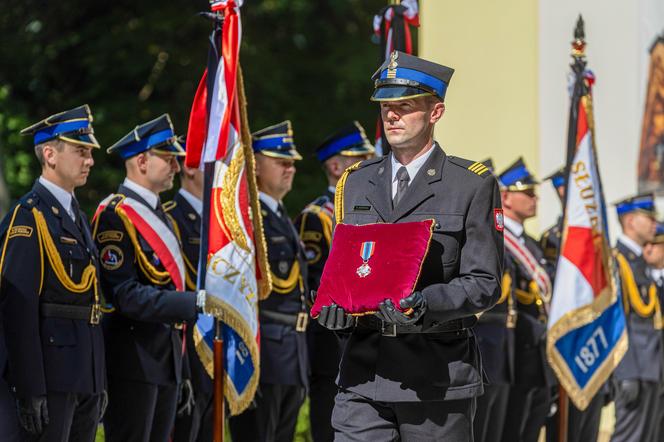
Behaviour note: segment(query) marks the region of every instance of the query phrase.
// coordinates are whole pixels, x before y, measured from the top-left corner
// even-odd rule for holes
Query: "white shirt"
[[[405,166],[410,179],[409,184],[412,183],[418,172],[430,156],[434,148],[438,148],[435,142],[428,151],[421,156],[415,159]],[[404,165],[397,161],[393,154],[390,154],[392,172],[391,170],[392,178],[392,199],[396,196],[398,181],[397,176],[397,171]]]
[[[59,186],[53,183],[42,176],[40,176],[38,180],[56,199],[60,204],[66,211],[71,218],[75,221],[76,215],[72,207],[72,203],[73,195],[65,190]]]
[[[202,216],[203,205],[201,200],[191,193],[184,188],[180,188],[178,192],[179,192],[182,197],[189,203],[199,216]]]
[[[664,283],[664,269],[658,269],[650,268],[650,273],[651,279],[653,279],[659,286],[663,281]]]
[[[328,191],[332,193],[333,194],[337,193],[336,192],[336,186],[328,186]]]
[[[152,209],[156,209],[159,202],[159,196],[155,193],[148,189],[134,182],[128,178],[125,178],[123,185],[136,193],[146,201]]]
[[[268,208],[274,212],[275,214],[280,215],[279,212],[279,201],[268,195],[260,191],[259,192],[259,199],[268,206]]]
[[[523,242],[524,242],[523,234],[524,232],[524,228],[523,224],[507,216],[504,216],[504,224],[506,228],[510,230],[513,234]]]
[[[643,248],[638,244],[630,238],[623,234],[621,234],[618,239],[618,240],[637,256],[641,256],[643,251]]]

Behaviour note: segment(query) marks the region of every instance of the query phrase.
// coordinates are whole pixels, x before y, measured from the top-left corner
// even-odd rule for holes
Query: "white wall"
[[[637,186],[637,165],[644,97],[648,70],[648,50],[656,35],[664,30],[664,0],[619,1],[615,0],[561,0],[555,1],[539,0],[539,101],[540,170],[543,177],[564,164],[569,100],[567,93],[567,75],[569,71],[571,43],[577,16],[581,12],[585,21],[588,67],[594,71],[597,80],[594,89],[596,141],[602,179],[607,203],[635,193]],[[550,184],[541,187],[540,226],[544,228],[554,222],[561,210]],[[611,237],[614,241],[618,230],[614,207],[609,205]]]

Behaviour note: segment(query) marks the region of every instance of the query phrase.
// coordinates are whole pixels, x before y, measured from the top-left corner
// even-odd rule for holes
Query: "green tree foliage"
[[[83,208],[91,212],[99,200],[116,188],[124,173],[122,162],[104,153],[106,148],[138,124],[168,111],[178,132],[186,131],[191,100],[206,62],[208,36],[212,23],[196,14],[209,8],[205,0],[118,0],[114,2],[21,0],[4,0],[0,23],[2,69],[0,73],[0,165],[12,199],[16,199],[30,188],[39,171],[30,139],[17,135],[20,129],[48,115],[86,103],[92,107],[97,138],[103,146],[94,156],[96,163],[87,186],[76,191]],[[363,123],[371,139],[374,131],[376,107],[368,101],[372,88],[370,77],[378,65],[378,48],[370,42],[372,15],[386,3],[381,0],[246,0],[242,10],[243,40],[241,55],[249,107],[249,118],[253,130],[287,119],[292,119],[296,143],[306,159],[299,163],[295,187],[286,200],[293,215],[325,188],[325,181],[313,153],[318,143],[339,126],[354,119]]]

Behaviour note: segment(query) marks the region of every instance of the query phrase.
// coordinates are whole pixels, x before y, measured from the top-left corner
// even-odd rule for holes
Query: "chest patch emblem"
[[[122,264],[124,260],[123,252],[120,248],[115,245],[108,245],[101,250],[100,255],[100,260],[103,267],[108,270],[114,270],[119,268]]]

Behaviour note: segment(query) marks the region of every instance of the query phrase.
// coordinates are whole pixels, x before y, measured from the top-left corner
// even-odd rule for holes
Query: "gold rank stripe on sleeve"
[[[482,175],[489,170],[485,165],[479,162],[475,162],[470,166],[468,168],[470,171],[480,176]]]

